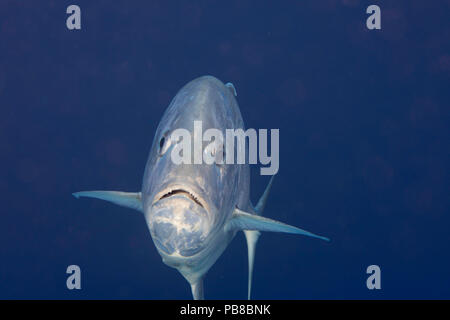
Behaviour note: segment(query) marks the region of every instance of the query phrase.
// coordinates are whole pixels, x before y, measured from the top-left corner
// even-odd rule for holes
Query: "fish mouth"
[[[178,195],[179,196],[183,196],[191,200],[196,204],[202,208],[206,210],[207,210],[207,207],[205,202],[198,194],[193,191],[184,187],[179,187],[175,186],[166,189],[156,195],[153,202],[153,205],[158,202],[164,199],[170,198],[170,197]]]
[[[146,211],[146,219],[153,240],[159,252],[163,257],[170,257],[189,258],[204,249],[205,244],[205,239],[209,236],[213,219],[209,211],[209,205],[201,195],[205,194],[201,188],[194,185],[177,184],[164,187],[154,195],[150,209]],[[170,264],[170,258],[166,264],[176,267]]]

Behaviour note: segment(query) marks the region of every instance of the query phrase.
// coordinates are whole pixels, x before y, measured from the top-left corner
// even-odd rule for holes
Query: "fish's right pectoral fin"
[[[233,213],[233,215],[226,227],[229,230],[252,230],[274,232],[279,232],[304,235],[324,240],[329,242],[329,239],[325,237],[317,235],[302,229],[271,219],[248,213],[236,208]]]
[[[83,197],[87,197],[99,199],[107,201],[125,207],[134,209],[142,212],[143,208],[141,196],[140,192],[136,193],[115,191],[84,191],[80,192],[76,192],[72,194],[76,198]]]

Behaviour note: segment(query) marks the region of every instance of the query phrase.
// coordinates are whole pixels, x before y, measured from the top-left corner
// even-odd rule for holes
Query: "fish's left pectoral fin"
[[[317,235],[307,231],[284,223],[264,217],[248,213],[236,208],[233,213],[232,217],[226,226],[227,230],[252,230],[274,232],[279,232],[304,235],[324,240],[329,242],[329,239],[325,237]]]
[[[136,193],[115,191],[82,191],[80,192],[76,192],[72,194],[75,198],[83,197],[87,197],[99,199],[107,201],[125,207],[134,209],[142,212],[143,208],[141,196],[140,192]]]

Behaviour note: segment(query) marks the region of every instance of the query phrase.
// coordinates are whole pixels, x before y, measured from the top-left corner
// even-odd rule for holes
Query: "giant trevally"
[[[188,163],[175,163],[171,157],[171,153],[182,140],[173,138],[172,132],[181,128],[195,136],[194,121],[201,121],[203,129],[215,128],[223,132],[227,129],[244,129],[244,124],[236,98],[236,91],[231,83],[224,84],[213,76],[203,76],[188,83],[177,93],[166,110],[157,128],[147,162],[143,178],[141,191],[133,193],[114,191],[86,191],[73,193],[75,197],[89,197],[101,199],[123,206],[131,208],[143,213],[153,241],[164,263],[178,270],[190,284],[192,293],[194,299],[204,299],[203,280],[207,272],[223,252],[238,231],[243,231],[246,237],[248,250],[248,298],[250,298],[255,247],[261,231],[281,232],[305,235],[327,240],[328,239],[298,228],[261,216],[272,184],[272,178],[261,198],[254,207],[250,200],[250,168],[248,164]]]

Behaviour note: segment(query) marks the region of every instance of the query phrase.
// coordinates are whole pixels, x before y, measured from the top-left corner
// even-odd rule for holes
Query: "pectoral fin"
[[[271,219],[263,217],[248,213],[236,208],[233,213],[233,215],[226,227],[229,230],[253,230],[275,232],[279,232],[303,235],[321,239],[329,242],[329,239],[325,237],[317,235],[302,229]]]
[[[137,210],[142,212],[143,208],[141,198],[141,193],[135,193],[115,191],[84,191],[80,192],[73,193],[73,196],[77,198],[82,197],[86,197],[95,198],[111,202],[118,205]]]

